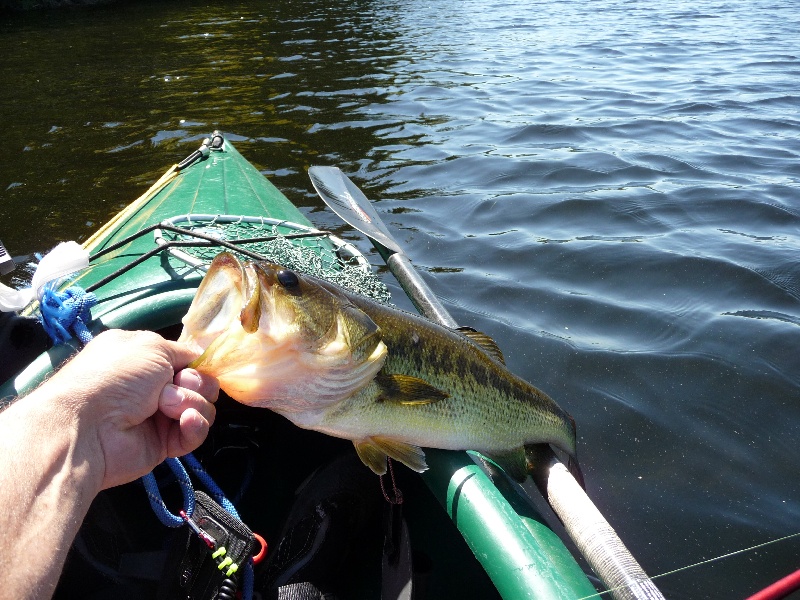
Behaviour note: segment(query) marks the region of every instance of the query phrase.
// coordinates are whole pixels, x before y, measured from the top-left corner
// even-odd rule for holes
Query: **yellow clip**
[[[238,565],[234,562],[230,567],[226,573],[226,577],[230,577],[235,573],[238,571]]]
[[[224,569],[232,564],[233,564],[233,560],[229,557],[227,557],[218,565],[218,569],[222,571]]]
[[[220,546],[212,555],[212,558],[216,559],[226,554],[226,549],[224,546]]]

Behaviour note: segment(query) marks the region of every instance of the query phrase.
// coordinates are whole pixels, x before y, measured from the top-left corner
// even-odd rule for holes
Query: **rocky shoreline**
[[[0,11],[22,11],[40,9],[80,7],[101,5],[114,3],[119,0],[0,0]]]

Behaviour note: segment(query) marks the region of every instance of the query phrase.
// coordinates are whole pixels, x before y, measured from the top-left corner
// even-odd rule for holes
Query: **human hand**
[[[79,429],[78,436],[96,473],[99,490],[129,482],[147,473],[167,457],[181,456],[196,449],[205,439],[215,416],[214,401],[218,398],[219,386],[215,378],[184,367],[198,354],[182,344],[167,340],[154,333],[111,330],[100,334],[38,390],[39,395],[44,389],[55,395],[74,418]]]

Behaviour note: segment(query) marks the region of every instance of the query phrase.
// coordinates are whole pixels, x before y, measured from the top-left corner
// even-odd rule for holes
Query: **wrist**
[[[39,457],[39,465],[50,465],[50,476],[54,484],[80,504],[86,504],[86,510],[96,494],[101,490],[105,467],[103,454],[94,425],[76,407],[75,398],[67,398],[58,393],[52,393],[51,384],[47,383],[10,407],[19,409],[19,417],[24,419],[25,425],[22,430],[30,439],[21,441],[21,448],[31,448],[34,443],[41,452],[50,455]],[[41,444],[43,439],[47,440],[47,444]]]

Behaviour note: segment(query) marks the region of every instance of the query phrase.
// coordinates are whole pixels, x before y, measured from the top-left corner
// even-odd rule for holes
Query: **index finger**
[[[216,401],[219,395],[219,383],[217,379],[210,375],[201,373],[192,368],[186,368],[176,373],[173,379],[173,383],[178,386],[197,392],[212,403]]]

